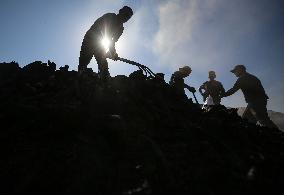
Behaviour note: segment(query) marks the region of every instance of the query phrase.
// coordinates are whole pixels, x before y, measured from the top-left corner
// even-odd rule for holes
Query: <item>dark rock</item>
[[[284,173],[283,168],[283,133],[277,130],[256,126],[241,119],[235,109],[228,109],[223,106],[215,107],[206,112],[184,97],[177,97],[170,86],[164,82],[162,73],[158,78],[146,77],[141,70],[136,71],[128,77],[122,75],[112,78],[107,82],[102,82],[96,73],[88,71],[80,75],[74,71],[69,71],[66,66],[55,72],[56,64],[52,62],[44,63],[38,61],[21,68],[15,63],[0,63],[0,117],[2,145],[1,162],[1,194],[205,194],[237,194],[283,194]]]

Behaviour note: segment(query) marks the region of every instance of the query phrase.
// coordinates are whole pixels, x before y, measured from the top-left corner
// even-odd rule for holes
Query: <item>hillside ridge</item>
[[[223,106],[216,107],[206,112],[184,96],[177,96],[169,85],[159,78],[146,77],[139,69],[128,76],[120,75],[110,78],[108,82],[102,82],[95,73],[90,70],[83,74],[73,71],[69,71],[67,65],[56,71],[56,64],[52,62],[44,63],[37,61],[21,68],[16,62],[0,63],[0,121],[2,125],[1,132],[3,152],[1,166],[3,170],[1,177],[3,182],[2,194],[168,194],[263,194],[283,192],[284,134],[278,130],[257,126],[249,123],[238,116],[237,109],[228,109]]]

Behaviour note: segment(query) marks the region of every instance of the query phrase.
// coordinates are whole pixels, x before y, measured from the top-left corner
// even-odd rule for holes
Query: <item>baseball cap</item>
[[[246,71],[246,67],[243,65],[237,65],[234,67],[235,68],[230,71],[231,72],[233,73],[238,70]]]

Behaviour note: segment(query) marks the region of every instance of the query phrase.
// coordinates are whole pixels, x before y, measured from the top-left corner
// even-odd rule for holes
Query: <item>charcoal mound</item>
[[[283,194],[284,165],[284,136],[279,130],[262,127],[251,124],[239,117],[236,109],[230,109],[220,106],[205,112],[188,98],[176,95],[173,89],[161,79],[148,77],[138,70],[127,76],[120,75],[112,78],[107,82],[102,82],[95,73],[90,70],[83,74],[69,70],[67,65],[56,70],[56,64],[52,62],[44,63],[37,61],[21,68],[16,62],[0,63],[0,113],[1,135],[1,194],[151,194],[172,194],[205,195],[274,194]]]

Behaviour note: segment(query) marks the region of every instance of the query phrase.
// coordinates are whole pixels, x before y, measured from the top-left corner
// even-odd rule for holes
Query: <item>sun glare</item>
[[[111,43],[109,38],[107,37],[105,37],[103,38],[101,43],[104,48],[106,52],[106,54],[109,50],[110,45]]]

